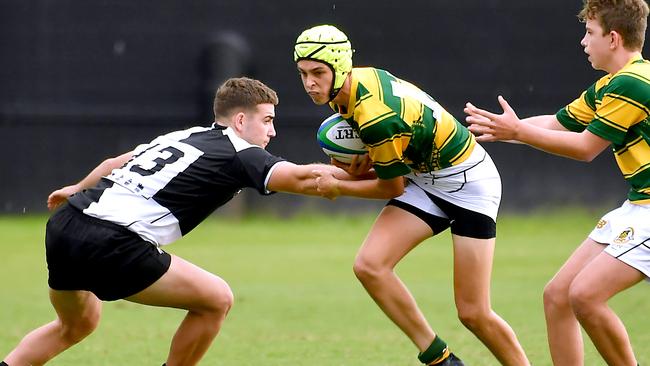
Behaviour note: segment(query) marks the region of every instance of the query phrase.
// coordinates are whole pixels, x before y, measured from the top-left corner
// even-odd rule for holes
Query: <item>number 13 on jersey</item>
[[[162,136],[148,144],[139,146],[134,151],[134,157],[123,167],[115,170],[106,178],[117,184],[146,198],[150,198],[154,195],[180,173],[186,169],[204,153],[188,144],[166,138]]]

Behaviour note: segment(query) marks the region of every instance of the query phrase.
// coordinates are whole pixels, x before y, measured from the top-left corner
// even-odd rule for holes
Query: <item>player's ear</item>
[[[611,39],[610,44],[610,48],[614,49],[618,47],[622,47],[623,45],[623,40],[620,34],[620,33],[617,32],[613,30],[610,33]]]
[[[244,112],[237,112],[233,117],[233,128],[238,131],[242,131],[244,122],[246,116]]]

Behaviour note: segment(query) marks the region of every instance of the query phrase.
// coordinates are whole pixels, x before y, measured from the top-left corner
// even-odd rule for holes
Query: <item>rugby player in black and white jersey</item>
[[[280,191],[319,196],[313,170],[332,169],[339,178],[346,178],[346,173],[330,165],[297,165],[272,155],[264,149],[275,133],[273,121],[278,98],[274,91],[259,81],[246,78],[228,79],[217,91],[214,104],[216,122],[210,127],[196,127],[163,135],[127,153],[104,161],[79,183],[56,190],[48,197],[48,208],[61,206],[48,222],[46,233],[46,253],[49,275],[50,298],[57,315],[56,319],[30,332],[0,364],[14,366],[43,364],[89,335],[98,326],[103,301],[122,299],[141,304],[186,309],[187,314],[174,335],[166,363],[170,366],[197,364],[212,343],[233,303],[233,295],[227,283],[219,277],[161,249],[190,231],[215,210],[227,202],[243,188],[250,187],[265,195]]]

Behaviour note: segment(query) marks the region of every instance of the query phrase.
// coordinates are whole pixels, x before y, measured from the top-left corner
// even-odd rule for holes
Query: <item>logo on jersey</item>
[[[628,227],[620,234],[618,236],[614,241],[614,243],[619,244],[621,244],[629,242],[629,241],[634,239],[634,230],[632,227]]]
[[[607,221],[602,219],[600,220],[599,221],[596,226],[596,229],[602,229],[607,223]]]

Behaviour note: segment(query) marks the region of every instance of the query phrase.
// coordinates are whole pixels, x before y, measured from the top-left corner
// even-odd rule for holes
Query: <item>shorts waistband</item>
[[[122,232],[126,234],[134,235],[139,237],[137,234],[128,229],[123,226],[117,224],[110,221],[105,220],[88,215],[78,208],[69,204],[67,204],[59,210],[65,210],[72,214],[80,219],[93,224],[94,225],[100,226]]]

